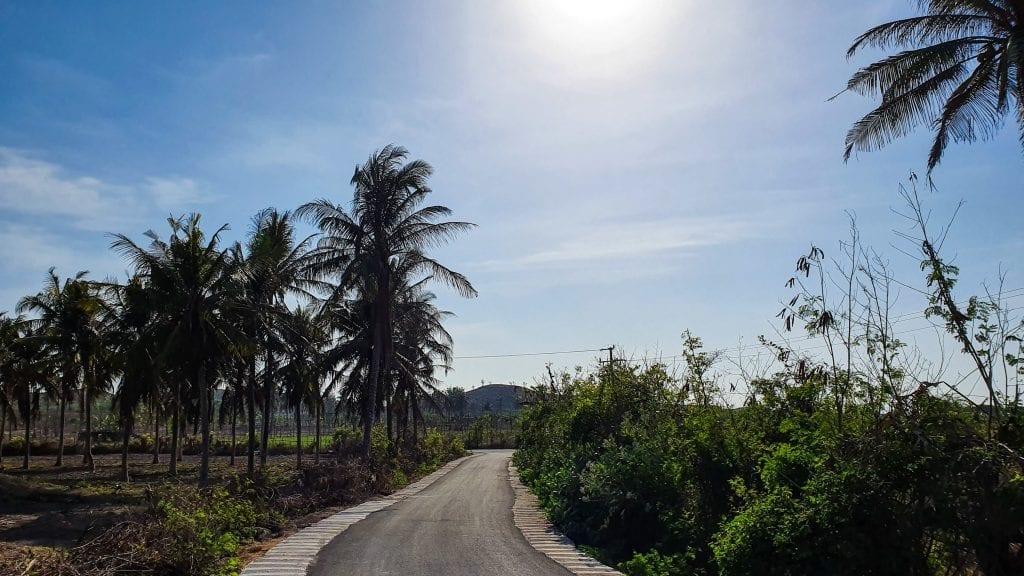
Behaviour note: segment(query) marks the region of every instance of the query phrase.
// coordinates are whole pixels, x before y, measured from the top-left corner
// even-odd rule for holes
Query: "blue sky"
[[[438,288],[443,304],[458,315],[451,323],[458,356],[587,349],[615,344],[629,356],[679,354],[681,332],[689,327],[715,349],[754,343],[758,334],[772,334],[794,261],[814,242],[831,255],[846,232],[846,211],[855,211],[865,239],[890,257],[900,281],[922,285],[915,263],[895,250],[897,187],[913,171],[923,172],[929,141],[926,131],[842,163],[844,133],[873,103],[854,94],[827,101],[867,57],[848,62],[844,52],[855,35],[884,20],[912,14],[913,4],[902,0],[846,3],[532,0],[488,2],[436,2],[0,3],[0,278],[0,309],[11,309],[20,296],[38,290],[50,265],[63,276],[85,268],[95,277],[123,274],[125,267],[109,249],[106,232],[164,231],[166,215],[199,210],[210,227],[230,222],[229,240],[244,235],[251,215],[267,205],[287,210],[319,196],[346,202],[352,169],[375,149],[394,141],[435,166],[434,198],[480,228],[437,254],[475,283],[481,297],[465,301]],[[948,244],[963,273],[962,296],[979,290],[1005,267],[1007,287],[1024,287],[1021,265],[1024,157],[1012,123],[990,142],[952,146],[934,176],[939,190],[926,198],[939,217],[966,199]],[[595,354],[458,360],[446,383],[471,387],[483,382],[532,381],[550,360],[558,367],[590,363]],[[909,291],[900,298],[899,312],[920,311],[921,299]]]

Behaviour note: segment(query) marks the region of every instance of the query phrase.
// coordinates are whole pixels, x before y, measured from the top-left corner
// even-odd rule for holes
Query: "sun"
[[[560,63],[571,70],[581,71],[594,70],[610,73],[617,72],[648,62],[657,56],[659,45],[664,39],[665,23],[675,3],[663,0],[525,0],[519,3],[522,17],[534,49],[552,63]]]

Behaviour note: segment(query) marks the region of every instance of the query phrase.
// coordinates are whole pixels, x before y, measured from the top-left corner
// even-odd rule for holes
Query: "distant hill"
[[[506,384],[489,384],[470,390],[466,391],[467,407],[467,412],[474,415],[482,413],[489,406],[492,412],[499,413],[517,412],[521,410],[524,397],[527,389],[521,386]]]

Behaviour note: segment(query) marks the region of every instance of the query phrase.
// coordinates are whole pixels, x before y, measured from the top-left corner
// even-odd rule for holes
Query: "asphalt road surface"
[[[489,451],[473,456],[424,490],[384,510],[374,513],[349,528],[324,547],[310,571],[310,576],[389,575],[500,576],[570,576],[568,571],[531,547],[513,523],[512,510],[514,496],[509,484],[507,465],[512,451]]]

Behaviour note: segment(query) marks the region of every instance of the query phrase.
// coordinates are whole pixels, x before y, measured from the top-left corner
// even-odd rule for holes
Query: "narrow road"
[[[569,572],[531,547],[513,523],[512,515],[513,493],[509,485],[507,466],[512,451],[487,451],[474,456],[418,494],[373,514],[346,530],[323,549],[309,572],[309,576],[443,575],[448,576],[569,576]]]

